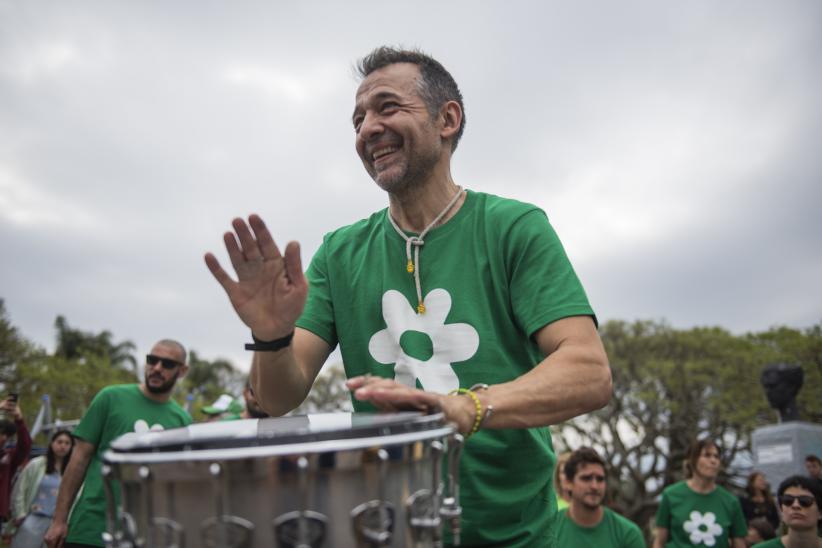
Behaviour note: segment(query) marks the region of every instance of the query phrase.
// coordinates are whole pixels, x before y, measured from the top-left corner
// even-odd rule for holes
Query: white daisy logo
[[[716,538],[722,535],[723,529],[720,525],[716,523],[716,515],[712,512],[706,512],[704,515],[697,511],[690,512],[690,519],[684,523],[683,528],[690,536],[690,541],[696,545],[704,543],[707,546],[714,546],[716,542]]]
[[[161,424],[156,424],[149,426],[147,422],[143,419],[139,419],[134,423],[133,430],[136,433],[145,433],[151,431],[160,431],[165,430]]]
[[[475,354],[479,345],[479,335],[475,328],[466,323],[444,324],[452,303],[450,294],[445,289],[433,289],[425,298],[425,314],[418,314],[402,294],[395,290],[386,291],[382,299],[383,316],[387,327],[373,335],[369,342],[369,352],[377,362],[388,365],[394,364],[395,380],[409,387],[415,387],[417,379],[425,390],[443,393],[459,388],[459,381],[451,366],[452,363],[467,360]]]

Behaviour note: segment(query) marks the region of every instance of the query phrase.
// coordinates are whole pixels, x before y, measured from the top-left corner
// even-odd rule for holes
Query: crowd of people
[[[186,351],[180,343],[166,339],[157,343],[147,357],[143,383],[107,387],[98,394],[75,431],[55,430],[51,435],[45,454],[28,460],[32,442],[17,401],[5,400],[0,407],[10,419],[0,419],[0,441],[4,442],[0,462],[0,505],[4,539],[10,539],[12,548],[38,548],[44,545],[73,547],[102,546],[105,504],[100,476],[101,456],[114,438],[123,433],[149,427],[147,421],[168,428],[189,424],[191,419],[170,397],[176,381],[186,373]],[[720,447],[711,439],[702,439],[691,445],[685,460],[686,479],[665,488],[661,495],[652,533],[652,548],[698,546],[776,548],[822,546],[819,535],[822,518],[822,467],[818,456],[809,454],[805,461],[807,475],[793,475],[782,481],[774,494],[763,472],[752,471],[739,497],[716,483],[721,469]],[[559,512],[554,525],[557,546],[579,548],[639,548],[647,545],[640,526],[608,507],[608,462],[590,446],[559,455],[553,481]],[[249,382],[243,389],[243,403],[227,394],[201,409],[208,421],[268,417],[256,400]]]

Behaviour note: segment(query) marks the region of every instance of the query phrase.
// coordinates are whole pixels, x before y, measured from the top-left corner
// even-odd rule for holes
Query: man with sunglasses
[[[104,495],[101,471],[102,457],[112,441],[125,433],[167,429],[185,426],[191,423],[191,417],[170,397],[176,382],[187,374],[186,350],[178,341],[163,339],[155,344],[146,358],[143,383],[138,384],[116,385],[105,387],[96,395],[80,423],[73,432],[76,442],[72,457],[62,479],[52,523],[44,539],[49,547],[67,547],[104,546],[102,535],[105,525],[106,500]],[[69,510],[82,484],[83,490],[69,517]]]
[[[780,511],[782,521],[787,529],[787,533],[771,540],[754,545],[754,548],[822,548],[822,540],[819,536],[819,528],[822,521],[822,491],[813,479],[799,475],[786,478],[780,485],[777,492]]]
[[[565,464],[563,471],[570,487],[571,499],[568,508],[561,511],[557,523],[557,546],[562,547],[589,548],[646,548],[642,533],[637,525],[602,505],[606,495],[606,465],[604,459],[591,447],[582,447],[573,452]]]

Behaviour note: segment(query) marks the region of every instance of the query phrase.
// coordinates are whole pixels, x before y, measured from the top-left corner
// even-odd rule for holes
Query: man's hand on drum
[[[299,243],[290,241],[282,255],[263,221],[257,214],[251,214],[247,223],[238,217],[232,221],[233,232],[225,232],[224,239],[226,249],[237,277],[237,282],[232,279],[212,253],[205,254],[205,261],[210,271],[226,292],[232,305],[241,319],[252,331],[255,337],[261,340],[273,340],[286,336],[291,332],[305,305],[308,289],[308,285],[302,270]]]
[[[447,420],[457,423],[458,432],[465,433],[471,431],[475,418],[475,407],[473,401],[464,396],[450,395],[444,395],[408,387],[391,379],[386,379],[381,377],[368,375],[350,378],[346,383],[347,388],[353,391],[355,398],[362,401],[368,401],[381,411],[389,412],[406,411],[421,411],[427,413],[442,411]]]

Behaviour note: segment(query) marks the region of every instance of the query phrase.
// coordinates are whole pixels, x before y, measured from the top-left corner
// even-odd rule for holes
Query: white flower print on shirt
[[[692,511],[690,514],[690,519],[684,523],[683,528],[690,536],[690,541],[696,545],[704,543],[707,546],[714,546],[716,542],[716,538],[722,535],[723,529],[720,525],[716,523],[716,515],[712,512],[707,512],[703,515],[698,511]]]
[[[139,419],[134,423],[133,430],[136,433],[145,433],[151,431],[161,431],[165,428],[160,424],[154,424],[149,427],[148,422],[142,419]]]
[[[434,289],[425,296],[425,314],[417,314],[415,309],[399,291],[387,290],[382,299],[383,316],[387,327],[373,335],[369,342],[369,352],[377,362],[388,365],[394,364],[395,380],[407,386],[415,387],[417,379],[425,390],[446,393],[459,387],[459,379],[450,364],[468,359],[475,354],[479,346],[479,335],[475,328],[466,323],[444,324],[452,303],[450,294],[445,289]],[[408,331],[420,332],[431,338],[432,354],[428,359],[423,360],[407,355],[400,343],[401,337]]]

